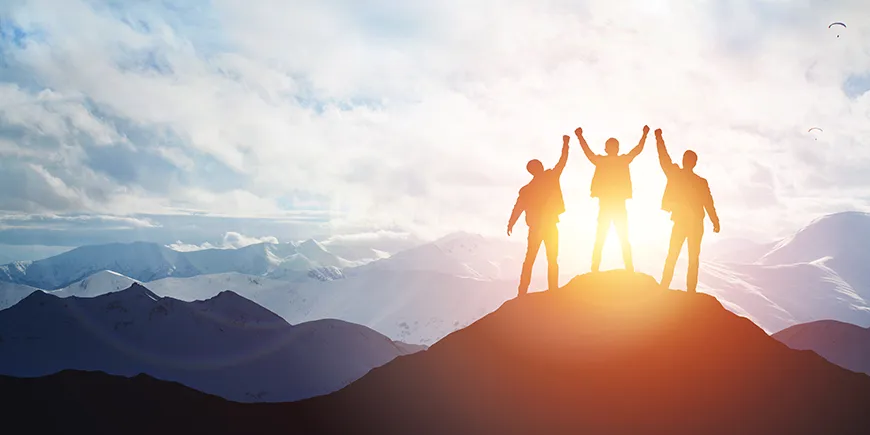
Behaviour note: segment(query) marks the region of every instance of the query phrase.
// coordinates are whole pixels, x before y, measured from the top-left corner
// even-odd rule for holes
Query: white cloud
[[[185,243],[180,240],[166,246],[174,250],[184,252],[208,249],[236,249],[255,244],[263,243],[278,244],[279,242],[277,238],[273,236],[257,237],[248,236],[235,232],[226,232],[220,242],[214,244],[207,242],[198,245]]]
[[[149,5],[109,6],[72,0],[41,0],[0,7],[0,16],[35,35],[21,47],[7,41],[2,47],[12,66],[34,77],[32,89],[12,82],[1,88],[21,107],[2,111],[4,123],[26,129],[30,137],[52,134],[72,158],[55,170],[28,160],[57,199],[26,210],[68,209],[157,213],[183,209],[222,214],[280,215],[292,203],[310,202],[333,218],[333,227],[401,228],[417,233],[465,230],[501,234],[517,190],[527,179],[525,161],[538,157],[550,166],[558,157],[560,136],[581,124],[596,151],[612,135],[628,148],[637,140],[642,124],[663,128],[673,156],[690,147],[700,154],[698,171],[709,180],[723,220],[723,230],[777,234],[845,204],[866,210],[870,181],[860,178],[869,164],[870,93],[851,98],[840,89],[851,76],[870,72],[870,11],[863,2],[717,1],[708,2],[634,1],[632,5],[604,0],[587,1],[372,2],[216,1],[209,10],[177,11]],[[636,189],[630,208],[638,237],[666,231],[668,218],[657,207],[664,184],[652,140],[632,168]],[[592,168],[575,145],[562,182],[570,211],[563,219],[563,233],[583,242],[591,236],[596,204],[587,195]],[[150,148],[180,172],[145,171],[129,180],[92,165],[91,148],[124,141],[137,150]],[[121,125],[168,134],[178,142],[168,146],[124,135]],[[149,34],[120,21],[125,14],[146,22]],[[834,19],[850,25],[837,39],[826,26]],[[772,176],[759,181],[751,161],[767,167]],[[33,154],[11,152],[3,141],[0,154],[35,160]],[[816,142],[806,133],[808,126],[821,126],[825,131]],[[73,100],[28,105],[48,96]],[[201,177],[189,175],[209,165],[218,168]],[[20,201],[9,201],[6,208],[24,207]],[[114,8],[136,7],[135,15]]]

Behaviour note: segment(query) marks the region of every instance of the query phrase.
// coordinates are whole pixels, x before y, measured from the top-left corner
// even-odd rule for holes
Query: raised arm
[[[513,227],[520,216],[524,210],[524,205],[522,202],[523,194],[519,194],[517,200],[512,211],[507,228],[507,235],[510,236],[512,232]]]
[[[643,128],[643,133],[641,138],[636,147],[635,147],[628,153],[629,161],[633,160],[636,157],[642,152],[649,131],[649,127],[645,125]]]
[[[599,156],[593,153],[587,143],[582,134],[582,128],[578,128],[574,131],[577,137],[582,149],[584,153],[591,163],[596,164]]]
[[[558,175],[562,175],[561,174],[566,164],[567,160],[569,147],[568,145],[570,137],[564,134],[563,138],[563,142],[561,154],[560,159],[555,166],[554,170]]]
[[[667,151],[664,141],[662,137],[662,130],[658,128],[655,132],[657,146],[657,150],[661,168],[667,175],[671,170],[673,164],[672,160]]]
[[[717,214],[711,192],[708,184],[705,179],[704,183],[706,198],[705,197],[704,207],[713,225],[713,232],[718,233],[720,229],[720,225],[719,218]]]

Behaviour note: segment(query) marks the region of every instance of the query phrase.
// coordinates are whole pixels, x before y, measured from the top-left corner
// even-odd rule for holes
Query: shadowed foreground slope
[[[332,395],[299,403],[313,414],[322,409],[344,409],[341,419],[324,414],[312,427],[328,428],[331,433],[351,432],[365,426],[377,433],[746,433],[867,433],[870,429],[870,377],[845,371],[812,353],[790,350],[747,320],[728,312],[710,295],[660,290],[650,276],[617,272],[579,276],[558,292],[533,293],[526,299],[507,301],[499,310],[438,342],[424,353],[398,358]]]
[[[291,404],[234,404],[147,378],[123,379],[88,373],[66,373],[50,378],[12,380],[0,378],[0,404],[12,422],[30,423],[32,428],[51,422],[27,416],[62,417],[63,427],[103,433],[111,429],[132,433],[150,428],[179,432],[187,429],[211,433],[420,434],[519,433],[708,433],[867,433],[870,423],[870,377],[839,368],[811,352],[795,351],[774,340],[749,321],[730,313],[709,295],[660,290],[650,276],[618,272],[579,276],[559,291],[529,294],[525,299],[507,301],[500,309],[437,343],[424,352],[397,358],[336,393]],[[81,385],[96,385],[91,393],[69,384],[62,375]],[[100,418],[80,416],[85,410]],[[83,378],[102,379],[96,384]]]

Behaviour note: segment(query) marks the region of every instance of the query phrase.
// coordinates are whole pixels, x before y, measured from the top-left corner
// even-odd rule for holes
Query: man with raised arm
[[[629,168],[629,164],[638,156],[643,149],[649,130],[649,126],[644,126],[642,136],[638,144],[627,154],[619,155],[619,141],[612,137],[605,142],[605,155],[597,155],[592,152],[583,136],[582,128],[577,128],[575,132],[585,155],[596,168],[592,179],[590,196],[599,198],[599,209],[596,236],[592,257],[591,272],[598,272],[600,267],[602,252],[611,223],[615,226],[621,244],[623,259],[626,270],[634,271],[628,231],[628,221],[625,200],[632,198],[632,187]]]
[[[564,203],[560,185],[560,176],[567,162],[569,137],[564,135],[561,156],[554,168],[545,170],[540,160],[530,160],[526,167],[533,178],[528,184],[521,188],[507,227],[507,235],[510,236],[514,225],[522,213],[525,212],[525,219],[528,226],[528,245],[522,269],[518,291],[518,297],[527,294],[533,266],[542,241],[545,246],[548,265],[548,289],[553,290],[558,288],[558,229],[559,215],[565,211]]]
[[[671,283],[675,266],[684,242],[688,240],[688,250],[689,260],[687,276],[687,291],[695,294],[698,280],[701,242],[704,231],[705,210],[709,216],[716,234],[720,231],[719,220],[707,180],[694,173],[697,157],[696,153],[690,150],[685,151],[682,158],[683,167],[681,168],[671,160],[662,137],[662,129],[657,129],[655,133],[660,164],[667,178],[667,182],[662,201],[662,209],[671,213],[673,227],[667,257],[661,279],[661,285],[667,289]]]

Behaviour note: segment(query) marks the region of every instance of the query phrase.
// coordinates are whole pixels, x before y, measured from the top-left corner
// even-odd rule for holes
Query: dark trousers
[[[542,242],[544,243],[548,265],[548,286],[550,290],[558,289],[558,262],[557,264],[559,238],[557,225],[554,223],[529,228],[528,239],[528,246],[523,265],[518,292],[519,296],[527,293],[530,284],[532,271],[533,266]]]
[[[661,286],[668,288],[672,280],[675,266],[683,245],[684,241],[688,241],[688,252],[689,258],[687,276],[687,292],[695,292],[697,286],[699,271],[701,241],[704,231],[704,220],[688,220],[686,221],[675,221],[673,227],[669,245],[669,249],[661,280]]]

